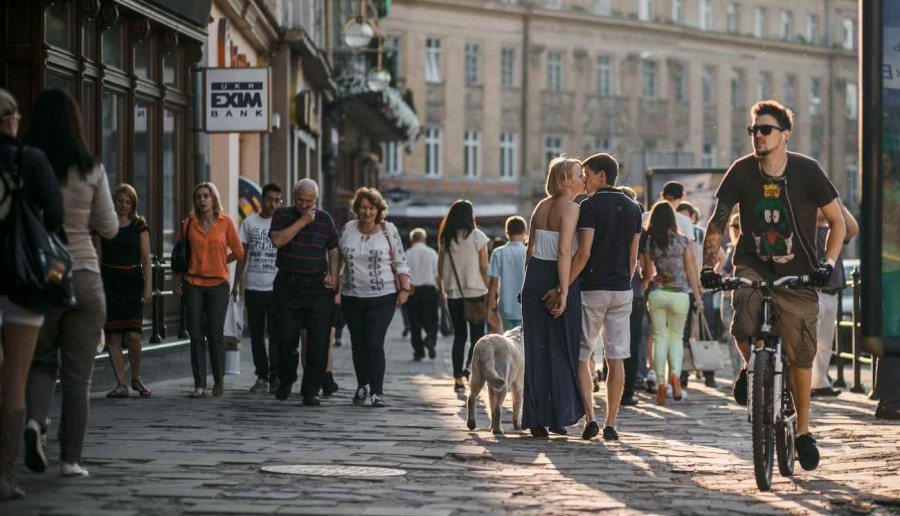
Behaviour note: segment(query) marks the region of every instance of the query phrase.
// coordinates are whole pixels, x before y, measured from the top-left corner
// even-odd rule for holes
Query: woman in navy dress
[[[546,186],[547,197],[536,206],[531,219],[526,272],[522,294],[525,365],[523,416],[523,429],[530,429],[534,437],[546,437],[549,431],[563,435],[567,434],[566,427],[575,424],[585,413],[578,389],[577,372],[582,313],[581,308],[581,294],[577,280],[569,286],[569,278],[579,211],[572,199],[586,189],[581,163],[577,159],[555,158],[550,163]],[[545,293],[557,288],[561,294],[559,304],[550,311],[543,300]]]

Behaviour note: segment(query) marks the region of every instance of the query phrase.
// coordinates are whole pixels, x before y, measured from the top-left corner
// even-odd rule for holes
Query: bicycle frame
[[[762,287],[763,301],[763,317],[760,327],[759,334],[751,338],[750,358],[748,364],[748,407],[752,406],[752,400],[755,358],[758,353],[765,353],[769,354],[774,367],[773,404],[773,414],[775,419],[772,423],[783,422],[782,404],[784,379],[783,374],[782,347],[781,338],[773,333],[773,322],[772,317],[774,302],[770,287]],[[748,409],[748,421],[752,423],[752,411]],[[760,341],[764,345],[760,347],[756,346]],[[770,345],[774,343],[774,348]]]

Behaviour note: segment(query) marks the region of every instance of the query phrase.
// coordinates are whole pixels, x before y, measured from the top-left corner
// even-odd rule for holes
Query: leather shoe
[[[889,410],[884,408],[883,405],[879,404],[875,411],[875,415],[876,419],[887,420],[900,420],[900,410]]]
[[[291,392],[292,388],[292,384],[283,384],[278,387],[275,393],[275,398],[280,401],[287,400]]]
[[[316,396],[303,396],[303,397],[302,401],[304,405],[309,406],[320,406],[321,404],[320,399]]]

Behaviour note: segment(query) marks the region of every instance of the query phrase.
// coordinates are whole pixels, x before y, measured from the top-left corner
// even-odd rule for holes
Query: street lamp
[[[382,58],[383,54],[382,43],[382,38],[378,37],[377,62],[376,67],[370,70],[367,74],[367,84],[370,90],[376,92],[382,91],[390,85],[391,77],[390,73],[382,67]]]
[[[366,0],[359,0],[360,10],[359,15],[350,20],[343,28],[343,34],[344,42],[351,48],[356,49],[360,49],[368,45],[373,37],[376,35],[376,28],[366,19]]]

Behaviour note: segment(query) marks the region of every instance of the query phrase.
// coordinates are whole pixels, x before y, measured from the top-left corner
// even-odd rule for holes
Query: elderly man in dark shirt
[[[301,330],[305,329],[307,333],[306,359],[301,388],[303,403],[310,406],[321,405],[317,394],[327,366],[328,347],[338,272],[338,237],[332,217],[326,212],[316,209],[318,185],[309,178],[298,181],[293,190],[293,207],[279,208],[274,214],[269,235],[278,252],[276,264],[278,272],[274,281],[274,299],[280,366],[280,385],[274,396],[279,400],[286,400],[296,379],[300,356],[298,350]]]

